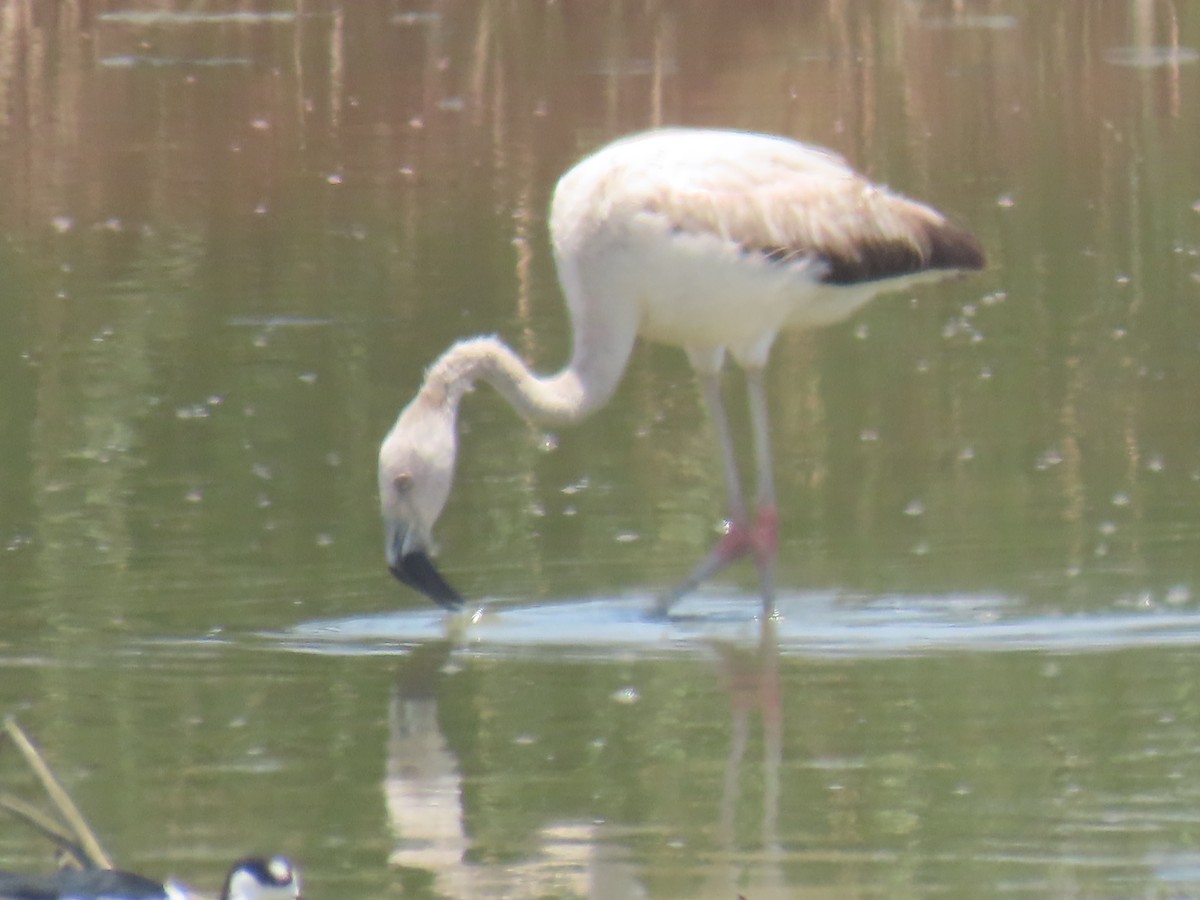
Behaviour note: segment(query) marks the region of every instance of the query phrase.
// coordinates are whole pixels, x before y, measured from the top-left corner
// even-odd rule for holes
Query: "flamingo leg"
[[[746,370],[747,390],[758,481],[756,501],[757,507],[757,520],[750,530],[749,543],[759,572],[764,617],[774,614],[775,588],[774,572],[778,541],[778,511],[774,484],[768,408],[764,378],[764,369],[760,367]]]
[[[744,526],[748,520],[746,504],[743,495],[733,439],[723,401],[719,371],[701,375],[702,391],[721,450],[723,463],[723,473],[726,487],[728,516],[732,527]]]
[[[666,616],[673,605],[740,555],[732,545],[730,536],[744,531],[747,520],[746,507],[742,491],[732,437],[723,401],[719,368],[701,370],[697,368],[703,396],[721,449],[729,519],[729,531],[684,580],[657,598],[652,614],[658,617]]]
[[[765,616],[774,612],[774,560],[777,536],[777,512],[775,504],[765,392],[761,368],[746,372],[758,477],[758,511],[756,523],[750,523],[739,476],[734,445],[722,397],[719,371],[705,371],[700,374],[702,391],[721,450],[728,501],[729,521],[728,531],[683,581],[658,597],[652,613],[664,617],[678,600],[734,561],[746,555],[753,555],[758,566]]]

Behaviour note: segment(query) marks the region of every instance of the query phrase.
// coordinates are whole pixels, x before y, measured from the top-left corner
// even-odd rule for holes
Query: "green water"
[[[251,849],[293,855],[311,896],[1200,897],[1200,696],[1200,114],[1200,23],[1192,3],[742,3],[184,4],[148,7],[17,1],[0,11],[0,639],[0,710],[19,714],[121,865],[215,887],[227,862]],[[636,612],[706,552],[723,511],[719,461],[685,358],[673,348],[639,347],[614,401],[582,425],[554,432],[525,425],[487,388],[467,400],[457,486],[437,531],[445,575],[488,613],[453,625],[385,572],[374,482],[377,445],[433,357],[461,335],[499,333],[544,372],[563,363],[570,341],[545,234],[545,207],[557,175],[610,138],[657,124],[724,125],[786,134],[836,149],[866,173],[969,222],[991,257],[985,274],[879,300],[843,326],[778,341],[769,374],[781,518],[781,622],[763,632],[754,617],[754,567],[734,568],[669,626],[647,624]],[[0,868],[49,866],[46,844],[17,824],[0,822]],[[17,755],[0,748],[0,788],[38,798]],[[746,429],[739,380],[729,378],[735,431]]]

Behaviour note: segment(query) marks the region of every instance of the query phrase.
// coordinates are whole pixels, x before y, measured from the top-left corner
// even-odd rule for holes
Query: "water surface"
[[[120,864],[215,886],[227,861],[249,850],[284,851],[301,861],[312,896],[1200,897],[1196,833],[1200,520],[1200,120],[1200,32],[1186,5],[1100,2],[674,4],[4,4],[0,24],[0,277],[0,704],[32,730]],[[558,174],[612,137],[660,124],[719,125],[782,133],[831,147],[873,177],[943,208],[978,232],[991,261],[984,274],[882,299],[841,327],[780,339],[769,372],[781,513],[781,619],[760,620],[752,567],[736,568],[660,623],[641,613],[711,545],[722,514],[719,463],[685,359],[673,348],[640,347],[613,402],[585,423],[559,432],[526,425],[486,388],[466,401],[458,482],[438,531],[446,575],[472,599],[467,616],[444,617],[387,576],[374,491],[376,446],[435,355],[461,335],[498,333],[543,372],[564,361],[570,340],[545,233],[545,206]],[[50,863],[40,839],[8,823],[0,829],[0,866],[38,868]],[[28,775],[3,754],[0,788],[29,793]],[[727,383],[741,451],[748,451],[739,380]]]

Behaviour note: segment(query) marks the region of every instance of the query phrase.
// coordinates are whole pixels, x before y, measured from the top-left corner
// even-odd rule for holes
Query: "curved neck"
[[[604,403],[614,391],[628,356],[628,350],[608,359],[606,364],[577,357],[557,374],[541,377],[532,372],[511,348],[495,337],[480,337],[461,341],[451,346],[429,369],[419,396],[428,402],[456,407],[463,394],[472,389],[477,379],[489,382],[522,415],[535,422],[548,424],[573,422],[582,419]]]

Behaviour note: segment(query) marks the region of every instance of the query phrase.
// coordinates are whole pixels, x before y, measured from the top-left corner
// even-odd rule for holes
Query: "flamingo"
[[[658,596],[653,612],[666,616],[675,601],[740,557],[752,557],[757,567],[765,615],[773,613],[778,526],[764,372],[773,342],[783,329],[812,329],[842,321],[878,294],[986,264],[978,238],[933,208],[872,183],[831,151],[775,136],[737,131],[674,128],[654,130],[618,139],[585,158],[562,176],[553,194],[549,224],[557,270],[573,329],[571,360],[556,374],[539,376],[503,341],[488,335],[457,341],[431,365],[416,396],[404,407],[380,448],[378,478],[388,566],[396,578],[448,609],[459,609],[465,601],[431,563],[432,531],[453,486],[459,402],[478,380],[489,383],[526,419],[543,424],[575,423],[604,405],[614,393],[638,337],[683,348],[696,372],[722,454],[728,527],[710,552],[679,585]],[[729,355],[745,372],[757,485],[753,517],[743,494],[719,377]]]

